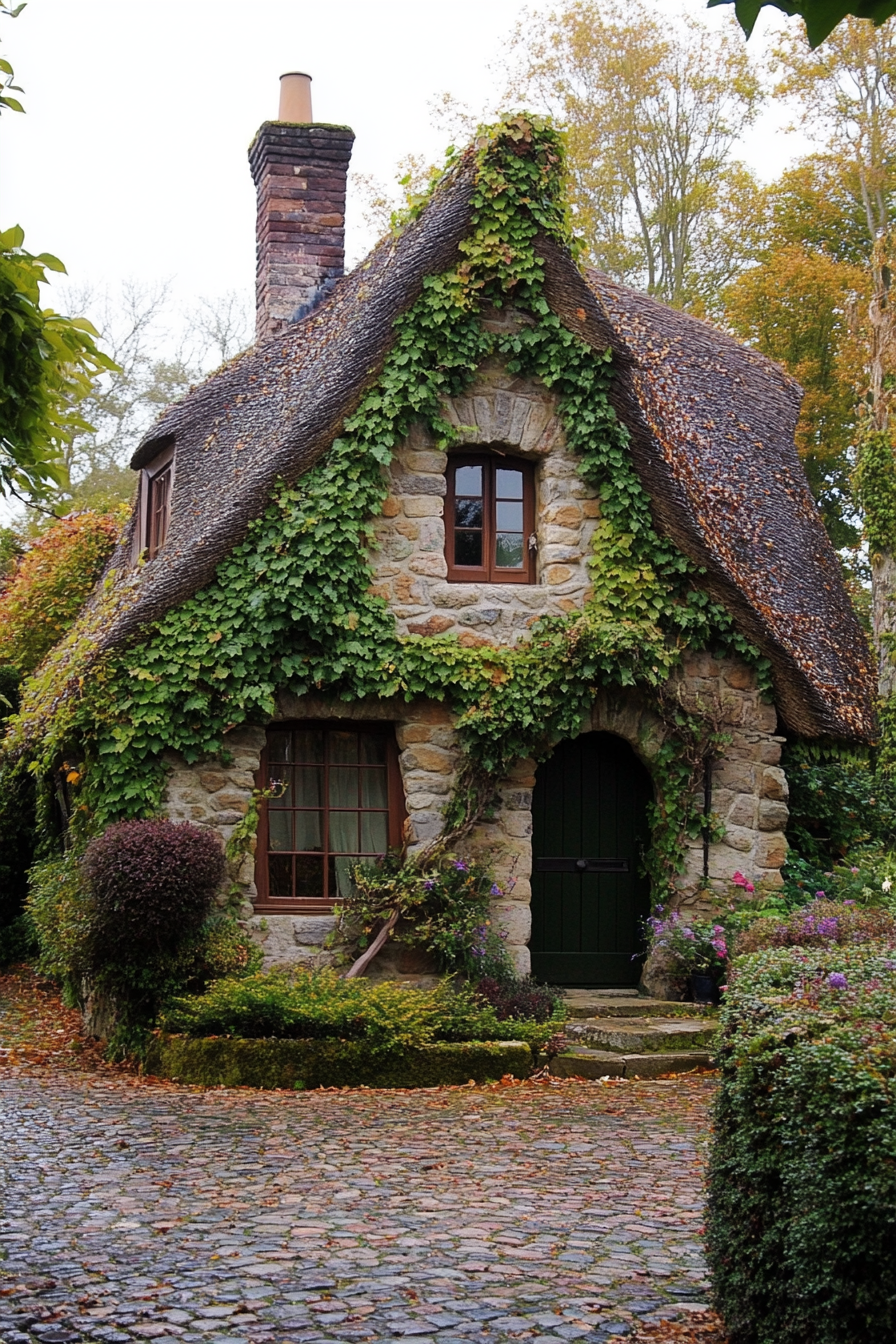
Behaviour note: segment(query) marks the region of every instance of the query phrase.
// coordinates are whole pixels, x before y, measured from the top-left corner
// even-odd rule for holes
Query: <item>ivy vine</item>
[[[533,245],[539,230],[574,248],[564,201],[562,136],[545,120],[518,114],[481,133],[472,152],[477,170],[472,226],[454,270],[426,279],[420,299],[396,323],[393,345],[381,375],[321,462],[294,484],[282,483],[208,586],[159,620],[140,644],[96,662],[74,692],[64,693],[91,632],[85,623],[29,683],[9,741],[31,755],[34,773],[46,776],[75,743],[80,753],[79,813],[85,835],[123,817],[151,816],[160,807],[165,771],[160,756],[172,748],[192,762],[225,749],[228,731],[241,723],[270,721],[279,689],[342,698],[429,697],[452,707],[465,759],[445,817],[448,834],[459,838],[484,813],[510,763],[522,757],[544,758],[555,742],[578,731],[601,687],[632,687],[661,715],[669,734],[653,765],[658,794],[649,867],[663,888],[681,866],[685,840],[705,823],[694,810],[694,784],[707,756],[719,751],[723,738],[708,720],[685,712],[668,687],[685,649],[713,647],[751,662],[767,690],[770,667],[700,586],[701,573],[653,525],[648,497],[634,469],[626,432],[610,406],[611,354],[596,352],[563,326],[544,298],[542,263]],[[423,420],[441,448],[457,438],[443,414],[443,400],[463,393],[486,358],[498,356],[518,376],[538,379],[555,393],[568,444],[601,502],[592,558],[593,594],[582,611],[539,620],[527,641],[513,648],[463,648],[453,636],[400,637],[386,603],[369,591],[372,575],[367,555],[387,488],[384,469],[416,420]],[[483,309],[509,305],[531,314],[534,324],[496,334],[481,323]],[[102,603],[90,620],[102,621]]]

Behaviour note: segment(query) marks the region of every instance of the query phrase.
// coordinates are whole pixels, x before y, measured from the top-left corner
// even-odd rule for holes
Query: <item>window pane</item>
[[[320,807],[322,800],[322,784],[323,768],[319,766],[299,767],[294,769],[294,805],[298,807]]]
[[[322,763],[324,759],[324,731],[319,729],[300,729],[295,732],[295,740],[296,760],[301,762],[314,763]]]
[[[523,534],[511,533],[499,533],[496,538],[496,565],[500,567],[521,569],[523,565]]]
[[[323,875],[324,875],[323,858],[316,858],[312,856],[299,855],[294,859],[296,872],[295,891],[295,897],[322,899],[324,895]]]
[[[496,506],[496,514],[497,530],[505,532],[523,532],[523,502],[507,501],[497,501]]]
[[[359,812],[353,812],[331,812],[329,819],[329,849],[335,853],[358,853],[358,824]]]
[[[359,771],[356,767],[331,766],[329,772],[329,807],[340,808],[348,807],[355,808],[359,805]]]
[[[458,566],[482,566],[482,532],[458,531],[455,534],[455,556],[454,563]]]
[[[358,760],[358,734],[353,731],[332,731],[329,735],[329,759],[332,764],[355,764]]]
[[[386,771],[382,768],[377,769],[368,769],[361,772],[361,807],[384,808],[388,807]]]
[[[370,854],[380,854],[385,853],[388,847],[388,837],[387,816],[386,812],[369,812],[361,814],[361,851]]]
[[[268,756],[270,762],[287,762],[293,760],[292,745],[292,735],[289,731],[269,730],[267,739],[268,745]]]
[[[286,810],[278,810],[271,807],[268,815],[269,837],[269,843],[271,851],[293,851],[293,828],[292,824],[293,812]]]
[[[299,811],[294,814],[295,820],[295,850],[322,850],[322,813],[314,811]]]
[[[455,499],[455,526],[462,527],[481,528],[483,523],[483,507],[481,499]]]
[[[384,765],[386,760],[386,740],[384,735],[380,733],[360,733],[359,738],[359,748],[360,760],[362,764],[379,765]]]
[[[468,496],[482,496],[482,466],[458,466],[455,473],[455,495]]]
[[[518,470],[499,468],[496,471],[496,498],[502,499],[523,500],[523,472]]]
[[[355,856],[348,857],[338,857],[332,860],[331,881],[331,889],[330,894],[331,898],[341,897],[346,898],[351,895],[353,884],[351,878],[351,872],[357,861]]]
[[[293,861],[291,856],[270,854],[269,859],[269,893],[271,898],[282,899],[291,899],[293,895],[292,884],[292,867]]]

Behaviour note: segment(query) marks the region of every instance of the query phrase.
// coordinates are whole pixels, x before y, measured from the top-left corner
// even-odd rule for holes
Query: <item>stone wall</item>
[[[710,716],[731,739],[722,758],[712,764],[712,811],[726,823],[726,838],[709,846],[706,878],[702,840],[691,842],[679,884],[678,904],[696,910],[709,909],[704,889],[726,894],[733,874],[739,870],[760,889],[781,885],[780,867],[786,855],[787,783],[779,764],[782,738],[775,736],[775,709],[760,698],[752,672],[741,663],[698,653],[687,658],[677,687],[682,702]],[[333,719],[394,722],[405,796],[411,849],[420,848],[441,833],[443,809],[456,778],[460,755],[451,715],[441,704],[367,701],[352,704],[283,695],[278,706],[277,719]],[[532,856],[532,792],[535,782],[535,762],[521,760],[498,790],[501,802],[493,819],[479,824],[464,844],[464,853],[489,863],[504,894],[493,907],[494,926],[505,933],[507,950],[520,973],[528,971]],[[248,806],[264,738],[263,729],[239,729],[228,737],[229,759],[224,763],[188,766],[171,754],[166,804],[170,817],[210,826],[226,841]],[[250,854],[231,877],[240,890],[241,912],[265,950],[266,964],[325,965],[333,956],[322,946],[334,923],[328,915],[254,913],[254,861]],[[649,770],[669,731],[659,717],[632,692],[608,691],[598,694],[592,713],[580,730],[609,731],[628,741]],[[418,980],[433,970],[416,952],[396,948],[378,963],[378,971]],[[696,791],[702,807],[703,780]]]
[[[540,614],[561,614],[581,607],[590,588],[587,559],[600,503],[578,473],[579,460],[568,450],[556,410],[556,399],[538,381],[513,378],[495,361],[482,367],[475,384],[465,396],[445,401],[445,417],[459,429],[462,445],[499,447],[535,464],[537,563],[535,584],[448,584],[446,577],[444,506],[448,455],[437,450],[432,437],[422,425],[417,425],[395,454],[388,474],[389,494],[376,525],[377,548],[370,557],[375,576],[372,591],[389,601],[402,633],[429,635],[452,632],[466,645],[515,643]]]

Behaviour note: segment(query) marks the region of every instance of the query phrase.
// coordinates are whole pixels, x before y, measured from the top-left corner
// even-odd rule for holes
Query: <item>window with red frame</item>
[[[375,858],[400,843],[405,808],[392,725],[336,726],[317,723],[270,727],[261,763],[260,786],[271,794],[261,809],[256,860],[257,908],[290,908],[318,911],[330,909],[334,901],[349,894],[352,868],[359,860]]]
[[[530,463],[498,454],[463,455],[450,456],[447,472],[446,529],[446,554],[449,582],[535,583],[535,493],[533,468]]]

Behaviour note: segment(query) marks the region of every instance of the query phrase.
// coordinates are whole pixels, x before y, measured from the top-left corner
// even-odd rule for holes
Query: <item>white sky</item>
[[[276,117],[280,72],[297,68],[312,73],[315,120],[349,123],[357,135],[352,167],[391,182],[397,160],[412,150],[440,159],[444,136],[430,127],[427,102],[447,88],[476,109],[489,102],[495,81],[487,66],[497,58],[524,6],[512,0],[231,0],[32,0],[14,23],[0,18],[2,48],[25,91],[26,116],[5,112],[0,119],[0,223],[23,225],[29,250],[54,252],[66,263],[72,283],[116,291],[127,277],[146,283],[171,279],[174,302],[188,306],[197,295],[213,296],[235,288],[250,294],[254,283],[254,193],[246,157],[247,146],[261,121]],[[801,146],[781,132],[782,114],[775,108],[752,135],[744,154],[764,180],[775,176]],[[670,16],[687,11],[716,28],[728,21],[729,8],[707,12],[703,0],[651,0]],[[360,255],[371,241],[349,217],[349,254]],[[764,42],[760,31],[749,44],[758,55]]]

